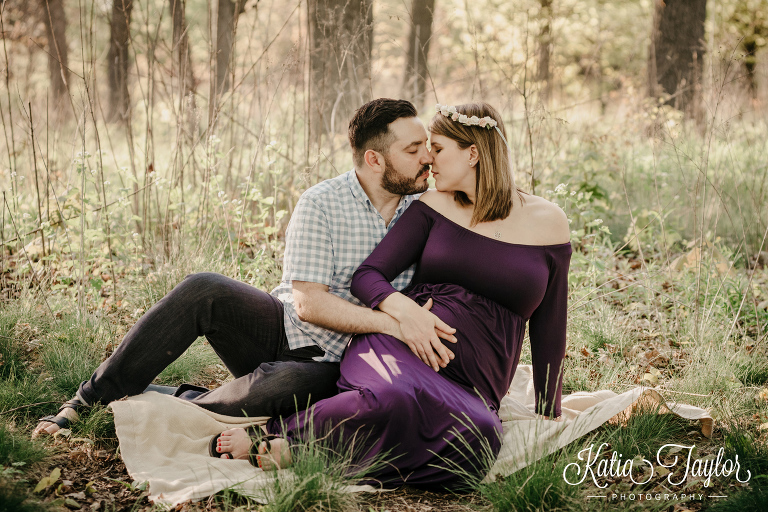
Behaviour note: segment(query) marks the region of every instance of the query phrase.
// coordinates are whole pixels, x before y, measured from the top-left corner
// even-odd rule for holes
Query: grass
[[[579,496],[579,488],[566,483],[562,475],[566,465],[575,458],[577,450],[574,444],[540,459],[510,475],[499,477],[495,483],[480,485],[479,493],[488,501],[495,512],[537,512],[578,510],[580,503],[576,501]]]
[[[45,449],[39,444],[29,440],[25,433],[15,432],[11,431],[6,425],[0,424],[0,466],[18,466],[19,462],[23,465],[28,465],[43,459],[47,453]]]
[[[157,382],[161,384],[176,385],[187,382],[195,382],[200,377],[204,370],[216,364],[220,364],[218,357],[209,345],[203,343],[204,338],[198,338],[185,353],[165,369],[157,378]]]
[[[768,476],[762,475],[755,479],[749,489],[739,493],[730,499],[716,504],[707,510],[714,512],[738,512],[768,510]]]
[[[305,427],[308,434],[305,439],[292,445],[291,449],[292,465],[289,473],[278,472],[271,484],[260,497],[268,502],[262,509],[263,512],[290,512],[296,510],[311,510],[315,512],[353,512],[359,510],[361,505],[361,496],[357,493],[350,493],[348,488],[366,481],[368,476],[383,468],[387,463],[387,454],[379,454],[368,460],[361,466],[359,462],[364,454],[360,451],[361,441],[359,437],[347,439],[329,434],[322,438],[316,438],[311,419]]]
[[[677,417],[671,414],[662,414],[657,406],[641,406],[625,424],[613,426],[608,424],[600,430],[601,435],[598,442],[605,442],[609,444],[612,451],[616,451],[621,458],[633,457],[637,455],[651,456],[664,444],[677,442],[685,440],[687,431],[691,428],[690,422]]]
[[[49,508],[30,500],[30,494],[25,486],[21,483],[11,481],[4,478],[0,477],[0,512],[44,512]]]

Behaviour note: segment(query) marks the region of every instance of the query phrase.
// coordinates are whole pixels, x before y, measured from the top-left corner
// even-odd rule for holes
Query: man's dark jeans
[[[314,362],[311,358],[324,353],[318,346],[289,350],[284,328],[282,303],[267,293],[246,284],[216,273],[190,274],[168,294],[144,314],[128,333],[113,354],[101,364],[89,380],[81,384],[78,394],[89,404],[110,402],[126,396],[141,393],[163,369],[175,360],[200,336],[204,336],[235,379],[213,390],[185,395],[194,397],[190,401],[213,412],[234,416],[274,416],[288,415],[316,401],[337,394],[336,383],[339,377],[339,363]]]

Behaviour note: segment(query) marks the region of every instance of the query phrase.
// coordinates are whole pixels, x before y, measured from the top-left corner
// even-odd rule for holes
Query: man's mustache
[[[419,177],[424,174],[428,173],[430,170],[430,165],[424,165],[421,170],[418,176],[416,177]]]

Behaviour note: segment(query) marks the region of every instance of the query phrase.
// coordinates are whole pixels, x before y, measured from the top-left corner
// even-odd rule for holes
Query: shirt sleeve
[[[283,281],[305,281],[323,284],[331,286],[334,268],[333,246],[331,240],[330,226],[325,210],[312,199],[305,195],[300,198],[294,210],[286,232],[286,245],[283,264]]]
[[[562,380],[566,343],[566,331],[568,284],[568,275],[572,250],[570,245],[566,246],[546,249],[550,267],[547,288],[543,299],[531,317],[529,323],[529,330],[532,358],[534,388],[536,400],[536,413],[556,418],[561,415]]]
[[[427,242],[434,220],[430,214],[431,208],[416,199],[407,209],[370,255],[355,272],[352,278],[351,293],[371,308],[375,308],[386,298],[397,290],[389,283],[419,259]]]

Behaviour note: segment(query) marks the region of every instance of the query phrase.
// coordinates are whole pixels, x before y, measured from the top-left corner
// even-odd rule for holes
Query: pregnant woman
[[[351,291],[368,306],[382,310],[400,321],[404,332],[422,323],[429,311],[457,330],[458,343],[450,345],[456,357],[436,373],[397,339],[383,334],[362,334],[353,338],[342,359],[338,395],[318,402],[312,409],[282,419],[274,418],[266,424],[267,438],[254,442],[243,428],[225,431],[211,443],[219,456],[254,459],[266,470],[290,465],[291,445],[314,435],[357,445],[357,463],[364,465],[383,453],[390,462],[373,472],[372,478],[386,486],[404,484],[435,488],[452,488],[483,477],[500,449],[502,435],[498,409],[517,368],[527,322],[529,328],[537,413],[553,420],[560,416],[562,369],[566,342],[567,280],[571,253],[568,222],[562,210],[544,199],[520,192],[515,186],[501,116],[489,104],[481,103],[439,107],[429,126],[436,188],[425,193],[409,209],[355,273]],[[414,261],[418,264],[411,285],[400,294],[389,283]]]

